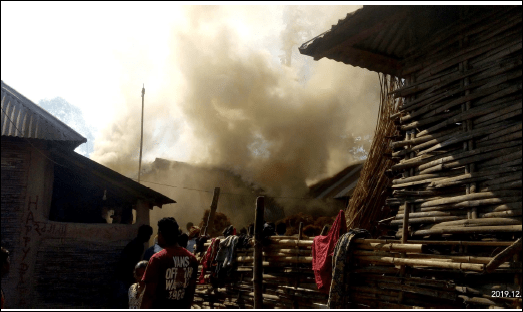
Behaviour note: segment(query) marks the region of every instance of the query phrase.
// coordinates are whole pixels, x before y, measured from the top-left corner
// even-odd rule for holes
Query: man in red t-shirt
[[[161,219],[158,223],[158,243],[163,250],[153,255],[150,259],[146,271],[143,276],[142,280],[145,284],[145,288],[141,306],[142,309],[190,309],[193,301],[196,285],[196,280],[198,263],[194,255],[184,248],[179,246],[177,242],[179,231],[179,226],[174,218],[170,217]]]

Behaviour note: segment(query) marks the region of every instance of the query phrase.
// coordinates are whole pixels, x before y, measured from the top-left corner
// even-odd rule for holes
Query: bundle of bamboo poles
[[[390,184],[391,178],[385,173],[393,164],[393,159],[382,156],[389,153],[389,145],[396,131],[396,126],[392,117],[398,113],[398,108],[403,103],[401,98],[395,99],[390,93],[402,86],[402,81],[397,78],[379,74],[381,88],[380,105],[378,119],[374,136],[369,153],[365,162],[353,194],[346,210],[346,219],[348,223],[348,228],[360,228],[369,230],[372,234],[377,235],[379,234],[375,221],[380,220],[389,215],[389,211],[381,209],[384,204],[386,189]]]
[[[295,309],[299,308],[314,309],[325,309],[329,295],[318,292],[312,268],[312,258],[311,254],[312,238],[292,236],[272,236],[268,245],[263,246],[262,260],[263,273],[262,277],[263,297],[263,308],[274,308]],[[236,257],[237,269],[225,280],[223,289],[213,289],[210,284],[198,285],[195,301],[196,308],[236,308],[249,309],[254,307],[253,269],[254,263],[254,248],[236,249]],[[210,271],[204,274],[210,275]],[[208,247],[209,243],[204,246]]]

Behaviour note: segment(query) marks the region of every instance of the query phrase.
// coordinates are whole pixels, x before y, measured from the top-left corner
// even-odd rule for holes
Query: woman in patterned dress
[[[143,282],[141,282],[142,277],[145,271],[149,261],[142,260],[136,264],[134,271],[135,283],[131,285],[128,292],[129,304],[129,309],[139,309],[142,301],[144,287]]]

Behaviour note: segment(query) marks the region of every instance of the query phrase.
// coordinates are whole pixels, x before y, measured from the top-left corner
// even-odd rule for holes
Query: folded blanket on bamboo
[[[319,235],[314,238],[312,246],[312,268],[314,272],[317,286],[319,291],[324,293],[328,293],[330,287],[332,275],[332,257],[335,245],[341,235],[347,232],[344,210],[340,210],[336,219],[326,236]]]

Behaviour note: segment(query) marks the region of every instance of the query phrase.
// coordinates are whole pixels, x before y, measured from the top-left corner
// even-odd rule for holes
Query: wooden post
[[[303,222],[301,222],[299,224],[299,228],[298,239],[299,241],[302,237],[303,231]]]
[[[141,168],[142,151],[143,139],[143,124],[144,106],[144,98],[145,90],[144,85],[143,85],[141,97],[142,97],[142,107],[141,126],[141,135],[140,148],[139,163],[138,182],[138,183],[140,182]]]
[[[474,142],[472,138],[468,140],[463,142],[463,151],[469,151],[474,149],[473,146]],[[472,131],[472,120],[468,119],[463,122],[462,127],[462,132]],[[476,183],[466,183],[466,194],[476,193]],[[477,207],[472,207],[467,214],[468,219],[477,219],[478,215],[477,211]],[[467,60],[463,60],[465,61],[459,63],[459,72],[465,73],[468,69],[469,65]],[[475,163],[465,164],[465,174],[471,173],[475,171]],[[471,100],[461,104],[461,111],[464,112],[471,109]],[[466,75],[460,83],[461,87],[470,85],[470,77]],[[465,37],[459,41],[460,48],[465,48],[468,44],[468,37]],[[470,89],[466,89],[464,95],[469,97],[470,93]],[[463,10],[459,14],[464,15]]]
[[[213,223],[214,221],[215,213],[217,209],[217,205],[219,197],[220,191],[220,187],[215,187],[212,202],[210,208],[210,212],[207,221],[206,226],[205,224],[204,236],[207,235],[209,226],[213,226],[213,230],[214,228]]]
[[[514,276],[514,283],[517,288],[521,289],[522,276],[521,271],[520,273],[516,273]],[[520,257],[519,253],[515,253],[513,257],[513,262],[515,263],[519,263],[520,261]],[[516,307],[517,309],[521,309],[521,304],[518,304],[520,305]]]
[[[264,214],[264,196],[258,196],[256,203],[255,219],[254,230],[255,233],[254,238],[254,250],[253,277],[254,299],[254,309],[262,309],[263,299],[262,286],[263,270],[262,251],[263,253],[261,242],[261,236],[263,228]]]

